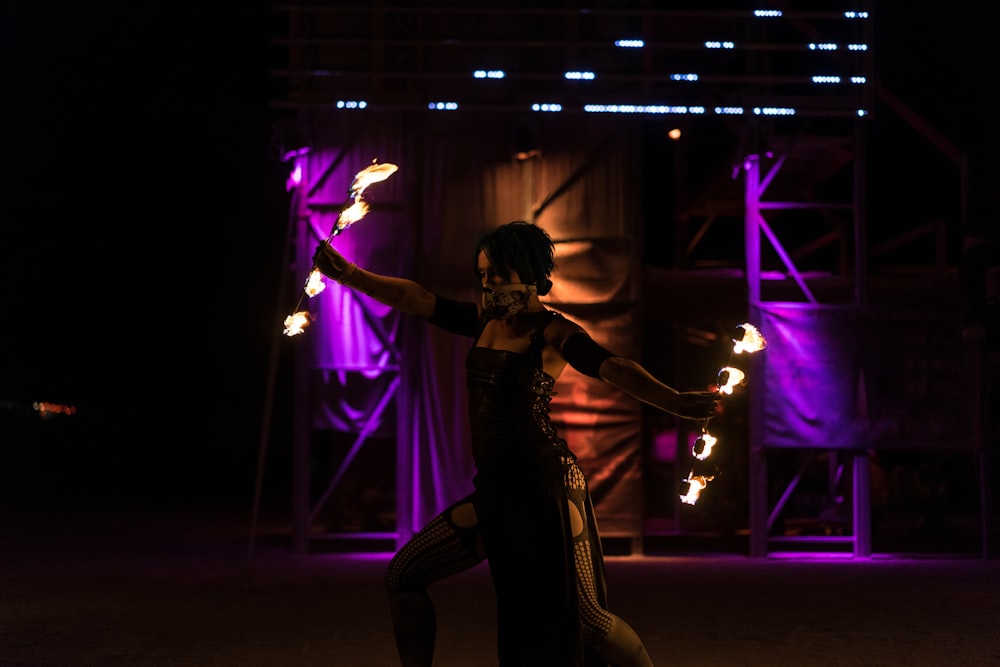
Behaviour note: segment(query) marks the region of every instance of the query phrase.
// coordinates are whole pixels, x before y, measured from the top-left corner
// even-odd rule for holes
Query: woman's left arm
[[[686,419],[701,420],[714,416],[721,395],[716,391],[696,391],[680,392],[657,379],[638,363],[630,359],[618,356],[611,356],[600,365],[600,378],[637,399],[664,411]]]
[[[549,340],[560,352],[569,365],[581,373],[600,379],[623,391],[634,398],[667,412],[686,419],[699,420],[713,416],[720,397],[718,392],[706,391],[680,392],[657,379],[638,363],[633,360],[616,355],[599,344],[577,324],[564,320],[554,327],[553,338]]]

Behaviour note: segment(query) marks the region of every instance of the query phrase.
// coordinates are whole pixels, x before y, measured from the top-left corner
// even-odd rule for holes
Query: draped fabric
[[[763,423],[763,446],[779,448],[817,448],[926,449],[972,451],[977,447],[972,429],[974,398],[967,347],[962,343],[958,299],[889,303],[868,307],[816,305],[800,303],[769,303],[759,305],[761,331],[769,343],[761,358],[765,394]]]
[[[634,133],[630,125],[565,118],[533,122],[527,129],[537,151],[527,160],[517,160],[512,141],[525,137],[525,129],[508,115],[476,114],[457,117],[445,114],[379,115],[377,120],[350,120],[348,114],[316,118],[303,211],[312,237],[300,242],[299,271],[308,271],[315,242],[330,231],[354,174],[375,159],[399,165],[399,171],[386,182],[372,185],[363,197],[372,204],[369,214],[332,241],[347,258],[375,271],[416,279],[432,291],[452,298],[478,300],[479,288],[474,271],[473,247],[482,233],[508,221],[521,219],[540,223],[557,242],[553,291],[542,301],[587,328],[599,343],[620,354],[636,357],[638,349],[638,220]],[[399,537],[402,541],[453,500],[470,491],[472,472],[463,366],[469,342],[402,315],[331,283],[325,293],[309,304],[317,319],[307,334],[313,339],[314,401],[311,409],[313,426],[357,431],[364,411],[377,404],[389,383],[384,373],[400,373],[397,426]],[[639,404],[605,384],[567,369],[556,388],[552,418],[589,475],[597,513],[606,534],[637,534],[641,527],[641,428]]]
[[[308,329],[309,355],[309,407],[311,428],[357,433],[367,428],[380,435],[390,435],[394,422],[392,411],[376,412],[398,373],[403,315],[366,296],[326,280],[326,289],[310,299],[303,294],[304,306],[314,317]],[[329,237],[343,208],[350,203],[350,188],[356,173],[374,162],[390,162],[382,156],[399,152],[399,147],[379,137],[366,137],[365,144],[332,144],[321,149],[314,148],[297,162],[301,176],[300,234],[296,264],[303,288],[312,263],[311,256],[319,240]],[[368,216],[332,239],[332,244],[354,263],[393,275],[406,275],[412,271],[412,257],[398,251],[409,242],[410,227],[406,214],[392,204],[405,198],[405,181],[391,179],[373,186],[362,196],[372,209]]]

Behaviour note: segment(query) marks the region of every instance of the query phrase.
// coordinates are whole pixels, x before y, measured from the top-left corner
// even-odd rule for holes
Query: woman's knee
[[[476,527],[478,523],[478,519],[474,505],[470,502],[466,502],[458,505],[453,508],[450,514],[450,519],[457,529],[468,529]]]

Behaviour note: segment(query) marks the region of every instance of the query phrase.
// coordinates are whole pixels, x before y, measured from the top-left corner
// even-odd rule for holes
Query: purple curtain
[[[766,393],[764,404],[763,443],[764,447],[820,448],[927,449],[971,451],[977,447],[972,430],[974,398],[967,348],[963,343],[957,300],[940,301],[929,295],[926,301],[887,303],[867,308],[796,303],[769,303],[760,305],[760,330],[769,342],[760,359]]]

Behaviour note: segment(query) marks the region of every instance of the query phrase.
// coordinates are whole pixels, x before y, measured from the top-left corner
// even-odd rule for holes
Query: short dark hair
[[[480,251],[484,251],[497,274],[509,281],[511,270],[515,270],[524,284],[536,284],[538,295],[545,295],[552,289],[552,282],[549,277],[555,267],[554,258],[554,244],[548,233],[536,225],[525,221],[514,221],[502,225],[483,235],[477,243],[473,259],[473,269],[478,271],[477,261]]]

